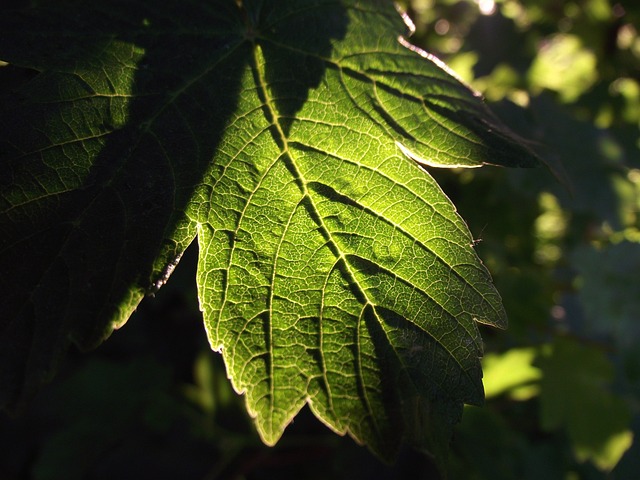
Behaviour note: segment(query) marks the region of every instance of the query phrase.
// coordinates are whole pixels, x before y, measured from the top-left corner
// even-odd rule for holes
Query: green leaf
[[[611,392],[610,385],[613,380],[613,366],[601,351],[591,347],[584,346],[573,340],[558,338],[539,360],[538,363],[543,372],[541,383],[541,425],[546,430],[566,428],[578,460],[583,461],[590,460],[602,470],[612,470],[633,442],[633,434],[628,428],[631,417],[630,407],[623,397]]]
[[[479,404],[483,399],[480,362],[482,345],[476,322],[505,327],[506,320],[500,299],[474,250],[467,227],[424,166],[535,165],[535,157],[504,129],[476,95],[431,58],[397,35],[408,32],[390,3],[328,0],[169,2],[114,1],[74,2],[73,8],[31,10],[3,16],[0,22],[0,59],[30,79],[2,98],[0,114],[0,149],[3,174],[0,195],[0,287],[5,293],[0,341],[0,405],[16,405],[33,392],[50,374],[70,341],[85,349],[97,345],[129,318],[142,298],[165,283],[187,246],[197,237],[200,252],[198,280],[200,302],[212,348],[222,352],[233,387],[243,394],[263,441],[272,445],[305,403],[329,428],[352,436],[385,458],[392,458],[403,436],[436,452],[443,451],[464,402]]]
[[[506,393],[512,398],[520,400],[531,398],[539,393],[539,381],[542,373],[533,364],[537,354],[536,348],[530,347],[528,348],[513,348],[501,354],[494,353],[489,354],[483,359],[484,385],[486,398],[491,398]]]

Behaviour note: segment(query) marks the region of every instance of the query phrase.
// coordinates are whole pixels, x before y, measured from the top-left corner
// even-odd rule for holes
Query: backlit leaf
[[[537,162],[486,109],[479,98],[434,59],[409,44],[402,19],[388,1],[328,0],[168,2],[73,2],[73,11],[58,7],[11,14],[0,18],[0,59],[27,78],[1,99],[0,148],[3,173],[0,188],[0,288],[5,293],[0,331],[0,403],[15,406],[49,375],[69,341],[90,349],[127,320],[143,297],[165,283],[188,245],[196,238],[200,249],[198,280],[200,302],[211,346],[222,353],[235,390],[246,395],[247,406],[265,443],[273,444],[305,403],[331,430],[349,434],[385,458],[392,458],[403,437],[440,453],[465,403],[482,403],[480,323],[504,327],[506,320],[500,298],[474,251],[467,227],[426,167],[531,166]]]

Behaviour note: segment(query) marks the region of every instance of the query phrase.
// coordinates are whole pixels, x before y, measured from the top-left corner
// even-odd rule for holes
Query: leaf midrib
[[[369,305],[375,311],[374,306],[360,285],[345,256],[341,251],[339,246],[322,220],[321,216],[307,187],[308,183],[301,172],[292,155],[288,143],[288,138],[279,121],[280,116],[274,101],[270,96],[267,86],[266,75],[262,66],[264,64],[260,45],[254,42],[253,49],[253,67],[255,71],[255,77],[258,81],[258,87],[272,121],[272,134],[276,135],[275,141],[281,149],[281,157],[286,163],[288,168],[292,173],[302,194],[300,202],[307,201],[314,214],[314,220],[318,225],[322,235],[326,238],[333,253],[336,257],[335,264],[342,263],[347,274],[349,283],[355,285],[366,300],[367,305],[363,306],[362,313]],[[381,430],[377,423],[370,401],[366,396],[366,386],[362,383],[361,358],[358,359],[358,367],[361,374],[357,376],[361,391],[365,396],[364,400],[368,411],[377,431],[380,435]],[[269,317],[268,340],[271,358],[273,359],[272,314],[271,306],[274,292],[273,280],[268,302],[269,308]],[[274,397],[275,386],[273,381],[274,377],[272,359],[269,363],[269,381],[272,400]],[[359,337],[360,325],[355,329],[358,333],[357,349],[360,358],[360,343]],[[272,410],[270,410],[270,418],[271,430],[273,431],[273,421]],[[274,264],[272,275],[276,274]],[[325,383],[329,384],[325,375]]]

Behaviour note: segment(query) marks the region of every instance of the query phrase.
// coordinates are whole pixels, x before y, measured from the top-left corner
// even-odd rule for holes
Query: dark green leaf
[[[541,424],[544,429],[551,430],[565,427],[573,444],[576,455],[580,461],[590,460],[603,470],[610,470],[615,466],[633,441],[633,435],[628,428],[631,415],[630,408],[626,400],[608,389],[613,379],[613,367],[603,353],[596,349],[582,345],[575,341],[560,338],[555,341],[551,349],[538,361],[543,373],[541,384]]]

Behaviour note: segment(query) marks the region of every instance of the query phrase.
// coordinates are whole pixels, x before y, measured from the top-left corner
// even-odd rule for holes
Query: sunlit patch
[[[535,221],[536,243],[535,258],[540,264],[547,265],[553,265],[561,259],[563,252],[561,246],[561,242],[567,231],[568,220],[567,215],[561,208],[558,200],[552,193],[544,192],[539,195],[539,205],[541,213]]]
[[[432,158],[427,159],[418,155],[412,151],[407,147],[398,141],[395,142],[395,143],[405,156],[413,160],[420,165],[424,167],[447,168],[474,168],[481,167],[482,164],[473,165],[465,164],[443,163],[436,160]]]
[[[399,13],[403,20],[409,31],[409,35],[413,35],[414,34],[416,30],[416,26],[415,25],[407,13],[401,9],[401,7],[397,4],[395,4],[397,12]]]
[[[485,397],[489,399],[505,394],[516,400],[526,400],[538,395],[540,389],[539,384],[543,372],[533,364],[539,352],[534,348],[515,348],[500,354],[490,353],[484,357],[483,362]]]
[[[532,89],[536,93],[542,89],[556,90],[563,102],[572,102],[591,88],[598,78],[597,63],[597,58],[594,52],[583,45],[581,39],[575,35],[561,34],[556,34],[547,38],[542,42],[529,72],[529,79]]]
[[[481,15],[491,15],[495,13],[496,9],[495,1],[493,0],[477,0],[477,1]]]

